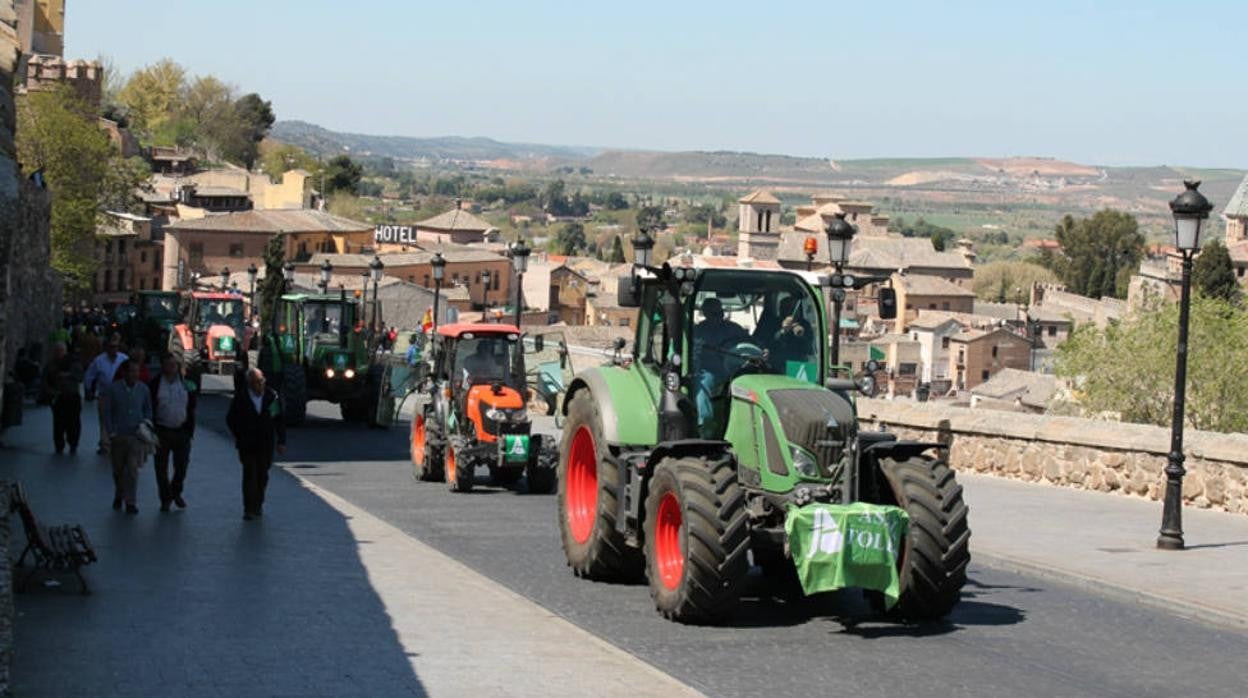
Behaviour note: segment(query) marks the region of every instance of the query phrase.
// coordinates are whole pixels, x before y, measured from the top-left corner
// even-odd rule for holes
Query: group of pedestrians
[[[44,369],[42,389],[51,407],[53,420],[53,444],[56,454],[77,454],[81,435],[81,414],[84,401],[98,400],[99,439],[96,453],[110,457],[114,484],[113,509],[138,514],[138,472],[148,457],[152,458],[161,512],[188,508],[184,493],[195,431],[198,390],[195,382],[188,380],[177,356],[169,352],[161,357],[159,373],[152,376],[145,351],[136,345],[128,354],[122,350],[122,338],[112,332],[94,356],[84,360],[74,354],[93,349],[93,342],[82,337],[74,343],[75,353],[63,338],[54,338],[52,355]],[[274,452],[284,453],[286,432],[280,397],[266,386],[264,373],[252,367],[238,381],[226,420],[241,461],[244,520],[260,518]]]

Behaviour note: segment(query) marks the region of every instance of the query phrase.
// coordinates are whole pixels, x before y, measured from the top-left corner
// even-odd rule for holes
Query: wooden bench
[[[97,561],[97,556],[84,529],[79,525],[61,525],[46,528],[40,524],[30,506],[23,487],[19,481],[12,484],[11,499],[11,510],[18,512],[25,530],[28,543],[14,567],[22,567],[28,554],[32,556],[33,567],[15,586],[18,592],[23,591],[31,579],[41,570],[52,572],[74,572],[81,585],[81,593],[85,595],[91,593],[80,568]]]

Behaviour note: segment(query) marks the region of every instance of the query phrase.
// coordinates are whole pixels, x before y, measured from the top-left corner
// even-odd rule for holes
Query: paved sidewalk
[[[1248,516],[1185,507],[1183,519],[1187,551],[1162,551],[1154,548],[1162,512],[1162,503],[1131,497],[1093,492],[960,472],[958,476],[971,510],[972,553],[978,561],[1078,583],[1185,615],[1235,627],[1248,627]]]
[[[343,501],[275,467],[262,521],[242,522],[239,464],[228,441],[202,423],[196,434],[186,492],[188,510],[159,513],[151,464],[140,470],[138,516],[111,511],[112,483],[107,459],[93,454],[96,421],[91,410],[84,414],[83,448],[77,457],[52,455],[49,410],[32,407],[25,412],[25,425],[4,432],[5,450],[0,451],[0,478],[22,480],[36,512],[45,523],[82,522],[96,546],[101,561],[84,571],[95,593],[81,597],[71,575],[58,588],[38,585],[16,597],[16,648],[13,671],[14,694],[29,696],[229,695],[233,696],[694,695],[693,691],[645,663],[579,629]],[[12,556],[19,552],[23,529],[15,517]]]

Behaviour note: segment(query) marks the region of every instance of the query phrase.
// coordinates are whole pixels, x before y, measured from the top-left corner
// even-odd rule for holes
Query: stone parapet
[[[980,410],[929,403],[872,399],[859,401],[859,410],[865,429],[881,426],[905,438],[944,443],[952,468],[1018,479],[1158,499],[1164,491],[1164,468],[1170,440],[1169,430],[1161,427],[1054,416]],[[1186,504],[1248,515],[1248,435],[1205,432],[1188,429],[1185,433],[1186,475],[1182,492]]]

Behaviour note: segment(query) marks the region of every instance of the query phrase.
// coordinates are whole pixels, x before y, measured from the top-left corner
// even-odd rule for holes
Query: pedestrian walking
[[[227,425],[235,440],[243,470],[243,488],[244,520],[251,520],[262,516],[265,492],[275,449],[279,455],[285,451],[286,431],[279,398],[272,389],[267,388],[264,373],[259,369],[253,367],[246,371],[247,390],[236,391],[227,414]]]
[[[119,510],[124,502],[127,512],[134,515],[138,512],[136,500],[137,472],[147,454],[147,446],[140,438],[140,428],[145,420],[150,425],[153,415],[149,388],[138,381],[138,365],[134,362],[127,364],[123,380],[113,383],[101,403],[105,425],[109,438],[115,490],[113,509]]]
[[[45,389],[49,392],[53,419],[53,442],[56,454],[62,454],[67,445],[71,455],[76,454],[81,432],[81,419],[82,401],[80,391],[83,375],[81,366],[77,359],[69,354],[65,342],[56,342],[53,349],[53,356],[44,372]]]
[[[160,374],[149,383],[158,445],[155,452],[154,466],[161,511],[168,512],[172,503],[182,510],[188,506],[182,495],[187,473],[195,423],[195,413],[197,396],[194,384],[184,378],[174,354],[168,353],[162,357]],[[169,467],[171,458],[173,466],[173,479],[169,479]]]
[[[119,334],[115,333],[110,336],[103,352],[94,358],[86,370],[84,378],[85,400],[92,401],[98,393],[101,401],[97,409],[100,431],[97,453],[103,455],[109,453],[109,434],[105,421],[107,387],[112,383],[118,369],[129,357],[120,351],[121,339]]]

